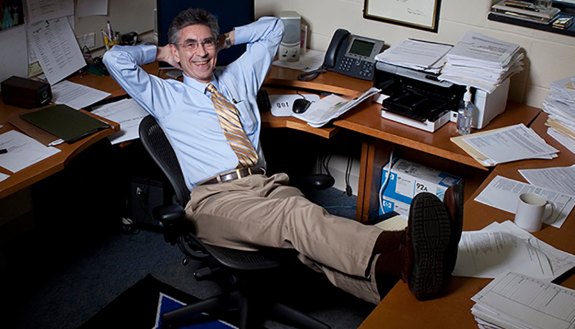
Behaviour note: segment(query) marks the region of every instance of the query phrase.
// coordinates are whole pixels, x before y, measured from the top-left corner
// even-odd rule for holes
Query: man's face
[[[177,47],[171,44],[171,50],[175,60],[181,64],[184,74],[201,82],[207,83],[211,81],[213,72],[215,68],[217,60],[216,44],[217,40],[214,40],[209,27],[204,25],[197,24],[188,26],[180,30],[180,37]]]

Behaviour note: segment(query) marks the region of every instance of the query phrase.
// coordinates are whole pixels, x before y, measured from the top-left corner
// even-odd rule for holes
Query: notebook
[[[65,105],[57,105],[37,111],[21,115],[20,118],[50,133],[66,142],[71,143],[100,130],[110,128],[108,124]]]

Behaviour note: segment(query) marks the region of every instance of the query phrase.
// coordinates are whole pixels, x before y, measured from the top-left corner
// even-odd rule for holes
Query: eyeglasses
[[[201,43],[204,48],[205,49],[210,50],[216,47],[217,40],[212,37],[203,40],[199,42],[196,40],[188,40],[181,44],[178,45],[182,46],[185,50],[192,52],[197,50],[200,43]]]

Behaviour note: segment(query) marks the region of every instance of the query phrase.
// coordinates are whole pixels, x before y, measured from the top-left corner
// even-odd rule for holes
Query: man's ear
[[[177,47],[173,44],[169,44],[171,53],[174,60],[178,63],[180,63],[179,53]]]

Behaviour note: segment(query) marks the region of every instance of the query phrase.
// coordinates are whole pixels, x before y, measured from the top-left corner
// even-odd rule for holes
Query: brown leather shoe
[[[449,246],[450,254],[447,255],[448,259],[446,269],[446,276],[450,276],[453,271],[457,260],[458,246],[462,234],[463,216],[463,184],[457,184],[449,187],[446,191],[444,196],[443,203],[448,212],[450,218],[452,233]]]
[[[450,254],[449,245],[451,234],[451,225],[448,213],[440,199],[433,194],[425,192],[416,195],[412,201],[409,212],[408,225],[405,236],[404,249],[404,267],[401,273],[402,279],[406,281],[413,295],[419,300],[426,300],[439,297],[447,279],[445,275],[447,264],[446,255]]]

